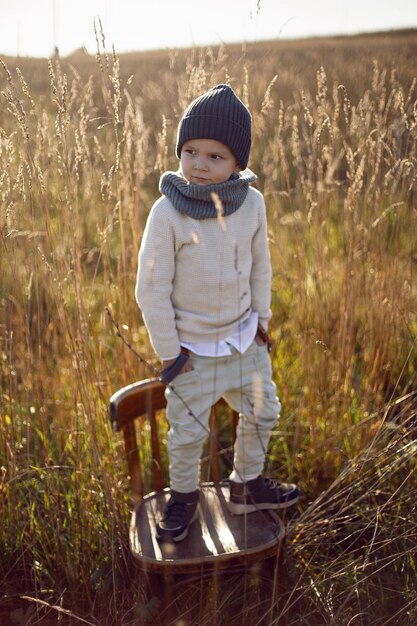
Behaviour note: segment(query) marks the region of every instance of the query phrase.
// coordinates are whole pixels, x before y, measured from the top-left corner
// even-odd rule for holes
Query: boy
[[[230,511],[235,514],[249,513],[258,509],[283,509],[297,502],[299,496],[297,486],[277,482],[261,476],[271,429],[275,426],[281,409],[273,382],[266,333],[270,312],[271,271],[268,245],[265,204],[261,193],[248,185],[257,178],[247,167],[251,143],[251,114],[229,86],[222,84],[214,87],[191,103],[180,120],[175,151],[181,163],[179,172],[165,172],[160,181],[161,197],[151,210],[140,247],[136,295],[151,342],[163,365],[161,377],[165,383],[174,383],[166,388],[171,495],[162,520],[157,525],[157,538],[163,541],[180,541],[186,537],[189,526],[196,517],[199,494],[199,461],[207,434],[210,407],[222,397],[240,415],[235,446],[233,471],[230,476]]]

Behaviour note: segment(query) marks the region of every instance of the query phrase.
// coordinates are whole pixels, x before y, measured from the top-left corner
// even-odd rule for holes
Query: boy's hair
[[[244,170],[247,166],[251,144],[251,116],[249,110],[236,95],[230,86],[220,83],[196,99],[188,106],[179,124],[176,148],[176,154],[180,159],[183,143],[193,139],[213,139],[219,141],[228,146],[236,158],[239,166]]]

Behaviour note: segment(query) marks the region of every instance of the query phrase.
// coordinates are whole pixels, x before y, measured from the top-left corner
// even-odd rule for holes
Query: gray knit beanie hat
[[[182,144],[193,139],[213,139],[219,141],[228,146],[236,158],[241,168],[246,169],[251,145],[251,116],[248,110],[241,100],[237,97],[232,88],[225,84],[219,84],[196,99],[188,106],[179,124],[176,148],[176,154],[180,159]]]

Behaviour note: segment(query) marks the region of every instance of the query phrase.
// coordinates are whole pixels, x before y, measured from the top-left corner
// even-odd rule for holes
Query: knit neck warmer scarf
[[[181,171],[164,173],[160,180],[159,188],[160,192],[169,198],[174,206],[178,211],[195,219],[218,218],[218,210],[215,205],[211,194],[217,194],[220,200],[222,209],[222,215],[226,216],[232,214],[241,206],[247,195],[250,183],[254,182],[257,178],[251,170],[247,169],[239,173],[233,173],[227,181],[209,185],[199,185],[188,182],[182,175]]]

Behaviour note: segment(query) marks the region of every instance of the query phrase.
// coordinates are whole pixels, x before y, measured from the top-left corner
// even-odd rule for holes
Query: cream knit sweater
[[[262,194],[251,186],[243,203],[235,212],[218,220],[214,218],[195,219],[180,213],[166,196],[162,196],[153,206],[148,219],[140,248],[136,288],[136,299],[140,307],[154,349],[162,361],[180,353],[180,342],[214,342],[228,337],[239,325],[249,317],[252,310],[258,312],[259,321],[266,330],[270,315],[271,266],[267,237],[266,211]]]

